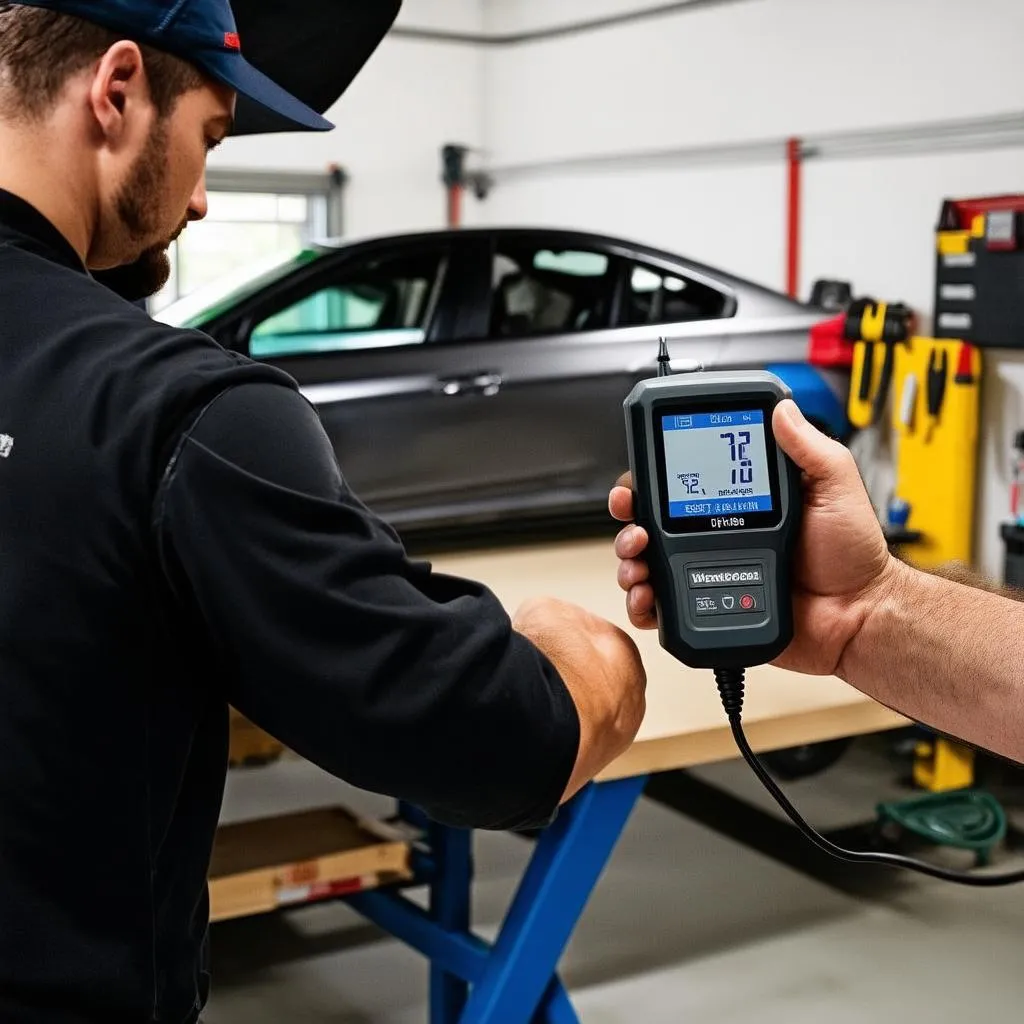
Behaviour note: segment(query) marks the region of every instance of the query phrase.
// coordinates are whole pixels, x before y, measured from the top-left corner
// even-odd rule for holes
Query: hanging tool
[[[884,303],[868,298],[854,300],[844,315],[828,322],[827,327],[833,331],[841,334],[846,342],[855,344],[848,413],[851,423],[860,428],[872,426],[880,422],[884,414],[892,384],[896,346],[908,341],[913,331],[914,315],[908,307],[900,303]],[[879,368],[876,349],[880,345],[884,350]]]
[[[905,377],[900,410],[900,421],[907,433],[912,432],[914,427],[914,415],[917,399],[917,379],[913,374],[909,374]]]
[[[870,342],[859,342],[863,349],[863,354],[861,362],[860,378],[858,390],[858,400],[863,403],[870,403],[874,373],[874,344]]]
[[[892,382],[895,361],[896,345],[907,341],[911,335],[914,319],[912,311],[903,304],[876,303],[871,300],[862,300],[864,304],[862,316],[862,336],[864,341],[879,343],[884,347],[883,363],[872,406],[872,424],[877,424],[883,418]],[[856,312],[856,302],[850,312]]]
[[[930,441],[937,425],[944,401],[948,374],[948,353],[944,348],[941,352],[936,348],[932,348],[929,354],[927,370],[927,387],[926,391],[929,420],[928,440]]]
[[[874,358],[874,343],[857,340],[853,345],[853,350],[847,414],[852,425],[860,430],[871,426],[872,412],[872,395],[877,383],[877,368]]]
[[[973,369],[973,350],[971,345],[967,343],[961,343],[959,351],[957,368],[954,383],[958,385],[967,385],[974,384],[976,380]]]

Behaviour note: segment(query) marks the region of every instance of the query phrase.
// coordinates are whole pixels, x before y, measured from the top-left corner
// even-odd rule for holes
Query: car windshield
[[[279,254],[254,264],[249,264],[198,289],[154,314],[154,319],[174,327],[185,328],[198,328],[208,323],[221,313],[229,309],[300,267],[321,257],[328,250],[318,247],[310,247],[283,256]]]

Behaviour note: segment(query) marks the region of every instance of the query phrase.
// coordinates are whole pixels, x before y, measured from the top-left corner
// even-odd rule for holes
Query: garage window
[[[638,263],[631,263],[627,269],[625,294],[618,322],[620,326],[649,326],[718,318],[724,315],[727,297],[714,288],[678,273]]]
[[[203,221],[192,223],[168,249],[172,273],[166,287],[149,301],[149,310],[156,314],[181,299],[234,277],[243,277],[248,269],[271,260],[283,260],[307,248],[312,241],[340,233],[340,187],[328,175],[284,174],[209,171],[208,177],[209,214]]]
[[[597,329],[608,325],[611,289],[610,258],[604,253],[539,245],[501,242],[494,257],[490,333],[495,338],[532,336],[555,332],[571,332]]]
[[[330,352],[353,351],[424,343],[442,281],[445,264],[445,252],[438,250],[375,260],[346,273],[264,319],[251,333],[250,356],[263,359]]]

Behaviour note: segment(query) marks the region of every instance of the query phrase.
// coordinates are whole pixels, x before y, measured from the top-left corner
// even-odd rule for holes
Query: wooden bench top
[[[478,580],[492,589],[510,613],[527,597],[552,596],[579,604],[625,628],[638,643],[648,675],[647,714],[636,743],[601,776],[606,780],[714,762],[738,756],[711,673],[690,669],[673,659],[659,645],[656,631],[638,631],[629,626],[625,611],[625,596],[615,582],[616,560],[610,541],[581,540],[437,555],[429,559],[437,571]],[[744,724],[753,748],[762,751],[889,729],[908,724],[905,719],[833,677],[807,677],[765,665],[748,671]]]

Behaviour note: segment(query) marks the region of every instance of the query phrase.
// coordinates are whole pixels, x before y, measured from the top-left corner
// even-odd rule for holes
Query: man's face
[[[234,92],[214,82],[182,95],[169,116],[159,119],[154,112],[148,133],[143,136],[137,152],[111,190],[103,219],[104,227],[101,249],[103,262],[115,265],[103,275],[105,282],[129,300],[143,299],[160,291],[170,276],[168,248],[190,221],[202,219],[207,213],[205,175],[207,154],[229,133],[234,106]]]

